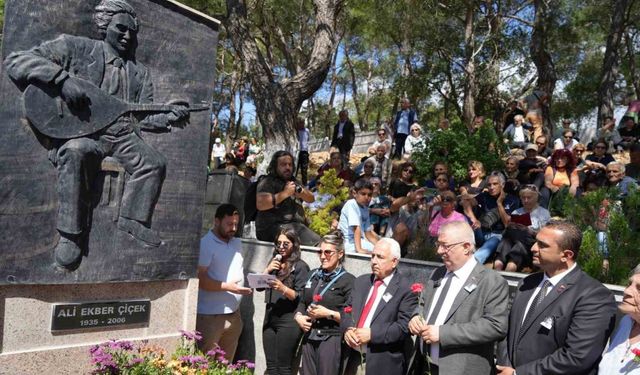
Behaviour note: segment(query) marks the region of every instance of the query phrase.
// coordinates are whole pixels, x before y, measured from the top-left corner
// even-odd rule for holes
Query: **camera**
[[[296,183],[295,186],[295,192],[298,194],[302,193],[303,189],[303,187],[299,184]]]

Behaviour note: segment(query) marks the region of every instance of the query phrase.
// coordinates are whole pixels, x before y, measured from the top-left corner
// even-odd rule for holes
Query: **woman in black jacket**
[[[340,313],[344,308],[351,291],[355,277],[344,269],[343,264],[344,257],[343,236],[340,231],[324,236],[321,241],[319,254],[321,266],[310,273],[298,306],[294,319],[305,334],[303,342],[300,374],[305,375],[339,375],[341,367],[343,348],[340,326]]]
[[[265,292],[266,308],[263,329],[263,346],[265,354],[267,368],[265,374],[272,375],[287,375],[291,374],[297,346],[302,334],[301,330],[294,320],[294,315],[309,275],[309,267],[300,257],[300,241],[294,229],[288,226],[283,226],[276,236],[274,253],[274,257],[263,273],[276,273],[276,279],[270,282],[270,288]],[[282,258],[278,261],[278,255]]]

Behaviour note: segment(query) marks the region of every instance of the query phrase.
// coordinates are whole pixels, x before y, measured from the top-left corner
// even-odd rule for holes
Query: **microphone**
[[[273,260],[279,261],[279,263],[282,259],[282,255],[280,254],[276,254]],[[272,270],[269,274],[273,275],[277,275],[277,274],[279,270],[277,268],[276,270]]]

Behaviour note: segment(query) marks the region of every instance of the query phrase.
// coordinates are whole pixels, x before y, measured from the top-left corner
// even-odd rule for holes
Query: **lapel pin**
[[[392,296],[389,292],[385,293],[382,297],[382,299],[386,302],[388,302],[392,297]]]
[[[477,288],[477,284],[475,283],[470,284],[466,285],[464,289],[468,292],[470,293]]]

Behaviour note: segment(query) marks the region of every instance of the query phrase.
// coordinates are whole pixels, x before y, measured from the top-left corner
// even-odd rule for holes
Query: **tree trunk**
[[[331,137],[331,114],[334,109],[334,102],[337,88],[338,84],[337,63],[338,52],[340,41],[336,44],[336,50],[334,54],[331,67],[331,92],[329,100],[327,105],[327,109],[324,120],[324,137]]]
[[[554,63],[547,49],[547,31],[550,21],[549,6],[545,0],[534,0],[535,16],[533,30],[530,45],[530,54],[537,70],[538,79],[535,87],[545,92],[548,96],[547,103],[542,105],[543,124],[545,133],[552,134],[552,126],[550,114],[550,104],[557,80],[557,74]]]
[[[463,111],[462,115],[463,123],[466,125],[470,133],[473,129],[473,123],[475,115],[475,93],[476,89],[475,74],[475,60],[474,53],[475,49],[474,20],[474,16],[475,10],[473,2],[468,0],[465,19],[465,72],[463,98]]]
[[[351,83],[352,99],[356,110],[357,122],[361,130],[363,127],[363,116],[358,95],[358,83],[356,78],[355,69],[352,63],[349,52],[350,52],[348,38],[344,42],[344,54],[345,60],[349,69],[351,79]]]
[[[626,56],[629,61],[630,77],[631,84],[632,83],[636,99],[640,99],[640,78],[638,75],[636,63],[635,59],[634,40],[633,36],[627,32],[625,35],[626,49],[627,47]]]
[[[336,44],[336,25],[339,12],[342,7],[342,0],[314,0],[315,26],[312,53],[304,68],[291,77],[278,80],[265,60],[263,53],[258,47],[255,37],[250,29],[245,0],[226,0],[227,10],[225,25],[236,53],[243,62],[245,76],[249,80],[253,99],[265,139],[264,162],[260,167],[261,171],[265,169],[275,151],[286,150],[296,154],[298,146],[296,138],[295,124],[302,102],[310,97],[320,88],[326,77],[330,67]]]
[[[613,4],[613,11],[609,34],[608,35],[604,59],[601,74],[601,78],[598,90],[598,108],[597,127],[599,128],[602,122],[603,117],[608,116],[613,116],[614,108],[614,95],[615,85],[618,74],[619,51],[625,27],[625,15],[628,4],[628,0],[616,0],[612,2]]]

